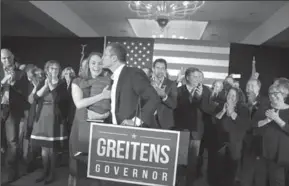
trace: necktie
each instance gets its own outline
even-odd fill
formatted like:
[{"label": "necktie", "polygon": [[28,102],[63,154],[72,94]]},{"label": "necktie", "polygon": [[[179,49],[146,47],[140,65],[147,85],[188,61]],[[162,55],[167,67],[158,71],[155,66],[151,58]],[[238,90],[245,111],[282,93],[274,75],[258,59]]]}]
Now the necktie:
[{"label": "necktie", "polygon": [[191,103],[194,97],[194,93],[195,91],[194,90],[196,89],[193,89],[190,91],[189,100]]}]

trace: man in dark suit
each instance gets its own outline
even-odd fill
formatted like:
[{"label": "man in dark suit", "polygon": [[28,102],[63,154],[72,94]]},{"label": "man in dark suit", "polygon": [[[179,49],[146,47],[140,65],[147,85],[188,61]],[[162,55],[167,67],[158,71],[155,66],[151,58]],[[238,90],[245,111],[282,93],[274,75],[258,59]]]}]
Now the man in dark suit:
[{"label": "man in dark suit", "polygon": [[246,103],[248,108],[249,108],[251,120],[251,129],[247,133],[244,140],[242,168],[240,173],[241,185],[244,186],[261,186],[266,185],[266,162],[262,154],[262,136],[258,133],[258,129],[254,128],[257,126],[257,122],[255,114],[258,109],[270,104],[268,98],[260,95],[261,83],[258,79],[250,79],[247,83],[246,87],[247,101]]},{"label": "man in dark suit", "polygon": [[203,73],[199,69],[191,67],[186,70],[185,75],[186,84],[178,88],[177,102],[177,106],[174,112],[174,116],[176,127],[180,130],[188,130],[191,134],[190,145],[186,178],[186,185],[191,185],[196,178],[197,172],[197,165],[201,141],[204,131],[204,124],[209,125],[211,122],[211,117],[209,114],[214,110],[210,103],[209,99],[210,95],[210,89],[206,86],[202,84],[204,77]]},{"label": "man in dark suit", "polygon": [[172,129],[174,126],[174,121],[173,112],[176,107],[177,103],[177,90],[176,83],[172,81],[166,77],[167,67],[167,63],[165,59],[156,59],[153,64],[153,73],[151,81],[151,83],[155,89],[158,94],[161,101],[161,103],[158,107],[157,110],[154,115],[154,121],[156,125],[163,129]]},{"label": "man in dark suit", "polygon": [[159,96],[151,85],[149,80],[144,72],[140,69],[127,67],[125,66],[127,53],[125,48],[123,45],[116,43],[112,43],[107,46],[104,52],[103,57],[103,68],[109,68],[113,73],[111,77],[113,81],[111,92],[111,106],[112,118],[113,124],[121,124],[133,126],[140,126],[154,128],[159,128],[153,124],[152,119],[155,112],[160,102]]},{"label": "man in dark suit", "polygon": [[25,72],[17,69],[15,67],[13,54],[7,49],[1,49],[1,61],[3,68],[3,73],[5,74],[0,76],[2,77],[1,82],[1,129],[3,132],[4,136],[8,145],[7,163],[8,173],[8,182],[12,182],[16,180],[18,176],[18,166],[17,158],[18,160],[19,143],[18,139],[20,122],[24,115],[24,111],[29,108],[29,104],[27,100],[28,96],[28,80]]}]

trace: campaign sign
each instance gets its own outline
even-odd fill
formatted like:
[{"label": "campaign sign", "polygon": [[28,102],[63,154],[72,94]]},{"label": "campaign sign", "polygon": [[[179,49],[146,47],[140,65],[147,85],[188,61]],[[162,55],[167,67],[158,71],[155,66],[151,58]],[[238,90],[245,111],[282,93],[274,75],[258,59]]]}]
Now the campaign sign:
[{"label": "campaign sign", "polygon": [[87,177],[96,179],[127,183],[142,185],[159,186],[174,186],[176,179],[177,162],[179,149],[180,132],[175,131],[151,129],[136,127],[130,127],[117,125],[107,124],[91,123],[90,130],[89,152],[88,163]]}]

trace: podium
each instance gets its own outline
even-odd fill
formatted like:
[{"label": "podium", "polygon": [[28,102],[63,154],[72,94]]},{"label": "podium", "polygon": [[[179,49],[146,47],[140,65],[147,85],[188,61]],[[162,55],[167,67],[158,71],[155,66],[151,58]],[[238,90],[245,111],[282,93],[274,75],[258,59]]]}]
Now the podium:
[{"label": "podium", "polygon": [[[92,122],[97,123],[103,123],[103,120],[88,120],[85,122],[81,123],[81,124],[79,127],[79,138],[78,151],[81,152],[86,155],[88,154],[89,143],[90,125]],[[190,137],[190,133],[187,131],[180,131],[180,142],[179,149],[178,164],[181,165],[187,165],[188,153]],[[84,160],[84,158],[80,158],[83,160]]]},{"label": "podium", "polygon": [[[81,153],[81,154],[76,157],[79,161],[80,166],[84,168],[88,163],[88,156],[90,139],[88,134],[92,135],[91,134],[91,127],[95,122],[100,123],[102,124],[98,124],[98,125],[102,125],[107,128],[112,128],[116,131],[112,131],[112,133],[117,132],[122,129],[127,127],[117,125],[105,124],[100,121],[91,121],[93,120],[83,123],[79,129],[79,145],[80,145],[79,149]],[[154,131],[156,132],[160,132],[164,134],[163,136],[169,136],[169,133],[178,133],[179,138],[178,139],[178,143],[177,164],[178,166],[183,165],[187,165],[188,161],[189,142],[190,140],[190,133],[188,132],[166,130],[156,129],[147,129],[134,127],[130,127],[130,128],[134,128],[134,130],[148,130],[147,135],[148,133],[148,135]],[[101,186],[109,185],[113,185],[117,186],[128,185],[128,183],[120,183],[116,180],[115,182],[107,181],[100,181],[102,182]],[[82,172],[81,178],[82,177],[86,177],[86,172]],[[97,151],[94,148],[93,152]],[[140,184],[136,184],[134,185],[138,185]],[[119,128],[114,128],[117,127]]]}]

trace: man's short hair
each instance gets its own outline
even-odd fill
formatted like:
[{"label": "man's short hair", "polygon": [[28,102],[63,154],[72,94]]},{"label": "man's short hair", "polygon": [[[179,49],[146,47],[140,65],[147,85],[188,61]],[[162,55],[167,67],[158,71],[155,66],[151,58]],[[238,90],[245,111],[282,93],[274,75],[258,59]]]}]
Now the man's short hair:
[{"label": "man's short hair", "polygon": [[202,71],[201,71],[197,68],[193,67],[189,67],[191,68],[186,69],[185,74],[185,78],[187,78],[191,73],[198,72],[202,74],[203,74]]},{"label": "man's short hair", "polygon": [[119,43],[111,43],[107,45],[107,47],[111,47],[110,51],[112,51],[110,52],[117,56],[118,60],[122,62],[126,62],[127,52],[127,51],[124,45],[123,45]]},{"label": "man's short hair", "polygon": [[153,64],[153,67],[155,67],[156,63],[163,63],[164,64],[166,69],[167,69],[167,61],[166,60],[162,58],[159,58],[155,60]]},{"label": "man's short hair", "polygon": [[249,79],[249,82],[248,80],[247,84],[252,81],[255,81],[260,89],[262,84],[260,80],[256,79]]}]

